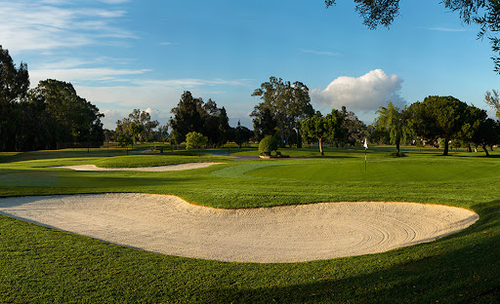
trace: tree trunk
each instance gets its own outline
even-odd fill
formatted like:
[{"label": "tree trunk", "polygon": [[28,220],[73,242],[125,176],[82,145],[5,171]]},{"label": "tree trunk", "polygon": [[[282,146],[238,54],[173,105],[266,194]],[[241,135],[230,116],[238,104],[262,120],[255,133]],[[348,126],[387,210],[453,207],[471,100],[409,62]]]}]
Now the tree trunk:
[{"label": "tree trunk", "polygon": [[491,156],[490,155],[486,146],[486,145],[485,143],[482,147],[485,152],[487,157]]},{"label": "tree trunk", "polygon": [[324,154],[322,147],[322,138],[319,138],[319,150],[321,155],[323,156]]},{"label": "tree trunk", "polygon": [[301,137],[300,130],[299,128],[296,129],[297,133],[297,148],[302,148],[302,141]]},{"label": "tree trunk", "polygon": [[284,127],[280,127],[281,141],[279,146],[281,147],[279,148],[285,148],[285,142]]},{"label": "tree trunk", "polygon": [[444,143],[445,144],[444,149],[443,156],[448,156],[449,144],[449,139],[445,138]]},{"label": "tree trunk", "polygon": [[396,141],[396,151],[398,157],[400,153],[400,141]]}]

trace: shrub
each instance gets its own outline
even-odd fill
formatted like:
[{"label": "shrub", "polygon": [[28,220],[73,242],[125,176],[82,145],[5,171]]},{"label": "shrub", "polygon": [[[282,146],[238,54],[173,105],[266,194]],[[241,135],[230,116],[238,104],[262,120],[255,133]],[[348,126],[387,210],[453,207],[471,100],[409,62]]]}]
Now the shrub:
[{"label": "shrub", "polygon": [[[208,141],[207,137],[197,132],[191,132],[186,135],[186,148],[189,149],[193,149],[191,148],[197,149],[202,148],[207,142]],[[198,157],[199,155],[199,150],[198,152]]]},{"label": "shrub", "polygon": [[277,150],[279,145],[278,140],[274,137],[270,135],[267,135],[267,136],[263,138],[259,144],[259,152],[261,155],[265,155],[270,156],[272,152]]}]

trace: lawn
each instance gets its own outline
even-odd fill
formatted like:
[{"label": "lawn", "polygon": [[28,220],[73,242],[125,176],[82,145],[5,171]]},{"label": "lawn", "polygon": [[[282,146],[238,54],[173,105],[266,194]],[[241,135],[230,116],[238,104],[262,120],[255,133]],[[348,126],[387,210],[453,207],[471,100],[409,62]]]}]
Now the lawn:
[{"label": "lawn", "polygon": [[[171,172],[79,172],[63,169],[37,168],[75,164],[89,164],[131,167],[201,161],[197,156],[163,154],[127,156],[120,150],[96,151],[73,151],[0,154],[0,196],[82,193],[131,192],[174,194],[194,203],[219,208],[247,208],[332,201],[401,201],[444,204],[472,209],[482,217],[478,222],[464,231],[436,241],[378,254],[302,263],[261,264],[220,262],[162,255],[111,244],[6,217],[0,215],[0,302],[31,303],[111,302],[130,303],[369,303],[492,303],[500,301],[500,197],[500,154],[495,152],[491,158],[483,157],[484,153],[455,153],[449,157],[441,157],[436,150],[406,150],[412,154],[405,158],[388,158],[386,149],[369,149],[367,167],[364,172],[364,150],[327,149],[325,157],[319,158],[313,148],[292,149],[283,151],[294,159],[232,161],[223,157],[215,160],[226,163],[202,169]],[[203,161],[214,161],[214,156],[205,156]],[[239,153],[254,154],[250,149]]]}]

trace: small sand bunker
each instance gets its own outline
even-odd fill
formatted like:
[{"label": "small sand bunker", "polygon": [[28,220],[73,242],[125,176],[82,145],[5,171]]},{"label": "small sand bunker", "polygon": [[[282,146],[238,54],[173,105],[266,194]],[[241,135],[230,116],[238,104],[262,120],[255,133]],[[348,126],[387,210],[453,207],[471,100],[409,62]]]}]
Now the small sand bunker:
[{"label": "small sand bunker", "polygon": [[384,252],[392,249],[430,241],[459,231],[473,224],[480,217],[475,213],[465,209],[446,206],[408,203],[362,202],[325,203],[267,208],[228,210],[203,207],[190,204],[175,196],[140,194],[92,194],[86,195],[5,198],[0,200],[0,213],[9,216],[114,243],[170,255],[226,261],[267,263],[282,262],[298,262]]},{"label": "small sand bunker", "polygon": [[223,163],[211,162],[205,162],[203,163],[190,163],[171,165],[163,166],[147,167],[125,168],[101,168],[94,165],[82,165],[64,166],[52,167],[55,168],[63,168],[70,169],[78,171],[148,171],[152,172],[171,171],[177,171],[194,169],[205,168],[212,165],[221,164]]}]

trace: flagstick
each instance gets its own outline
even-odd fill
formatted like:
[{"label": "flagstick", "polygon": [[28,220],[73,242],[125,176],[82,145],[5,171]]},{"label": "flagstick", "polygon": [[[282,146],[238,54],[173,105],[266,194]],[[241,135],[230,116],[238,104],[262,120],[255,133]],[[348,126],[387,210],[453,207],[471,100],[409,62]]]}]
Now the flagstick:
[{"label": "flagstick", "polygon": [[367,158],[366,151],[366,147],[365,149],[365,167],[364,165],[365,169],[365,173],[366,171],[366,164]]}]

